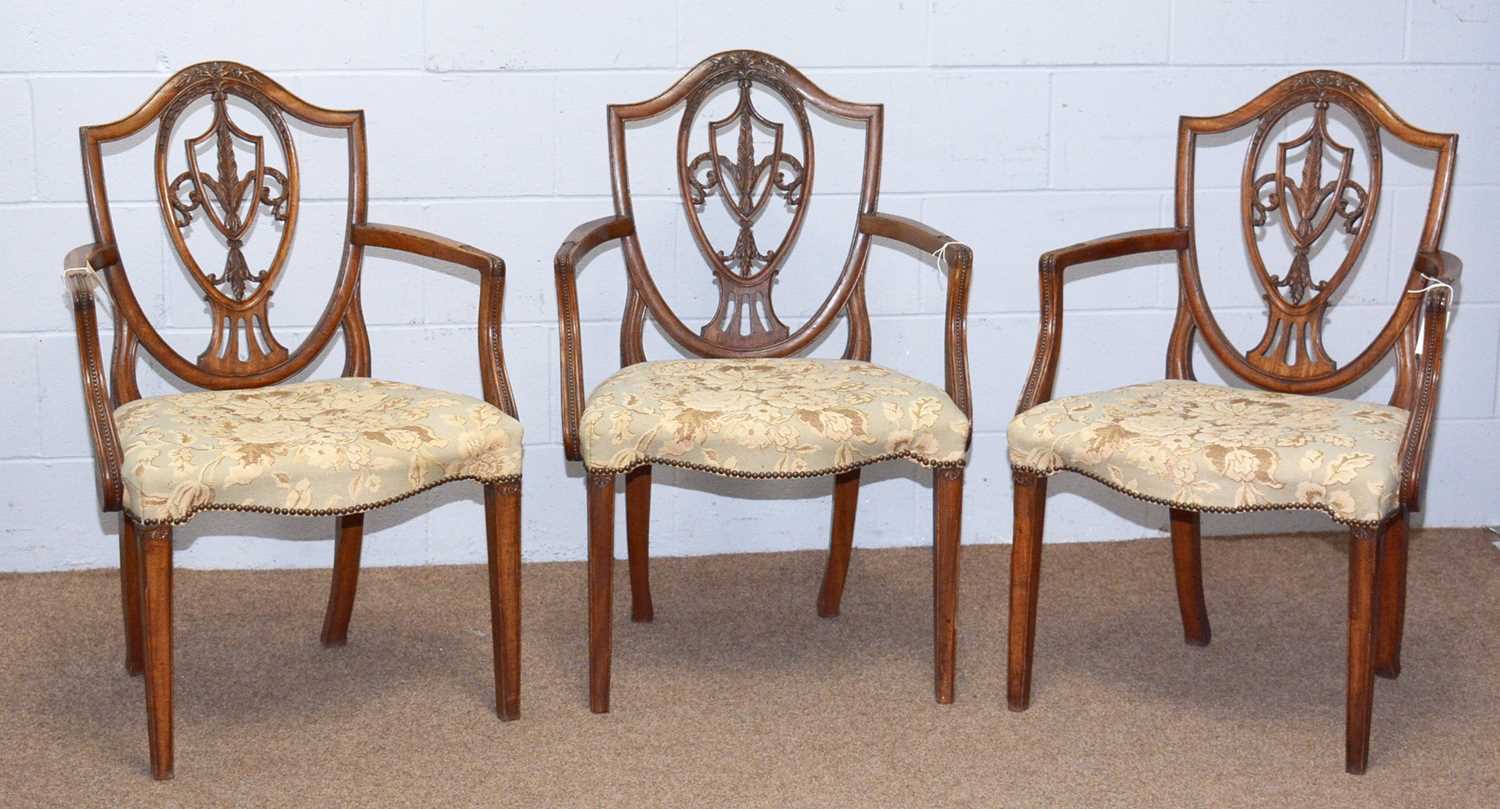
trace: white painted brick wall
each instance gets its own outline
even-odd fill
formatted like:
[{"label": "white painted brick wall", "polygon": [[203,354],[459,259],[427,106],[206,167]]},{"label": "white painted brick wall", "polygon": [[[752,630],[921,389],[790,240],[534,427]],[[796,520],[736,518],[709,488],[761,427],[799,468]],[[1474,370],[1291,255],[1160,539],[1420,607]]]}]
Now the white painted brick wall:
[{"label": "white painted brick wall", "polygon": [[[112,566],[116,523],[97,514],[70,318],[58,277],[61,253],[88,238],[75,128],[125,115],[172,71],[205,57],[253,63],[315,103],[367,110],[372,219],[431,229],[502,253],[510,269],[504,333],[507,358],[527,433],[525,558],[580,559],[584,549],[583,482],[558,445],[558,351],[550,257],[573,224],[609,212],[603,105],[652,97],[700,58],[725,47],[759,47],[788,58],[837,96],[887,105],[882,209],[924,219],[977,249],[970,322],[977,424],[964,521],[966,542],[1008,541],[1012,516],[1003,432],[1029,362],[1036,328],[1035,260],[1040,251],[1109,232],[1170,223],[1176,115],[1226,112],[1288,72],[1321,65],[1359,74],[1414,124],[1463,135],[1445,247],[1468,259],[1437,427],[1425,525],[1500,523],[1493,456],[1500,447],[1500,277],[1491,265],[1500,243],[1500,3],[1495,0],[1346,0],[1309,13],[1297,0],[994,3],[977,0],[769,0],[730,18],[718,2],[677,0],[606,4],[531,0],[201,4],[188,16],[168,5],[15,1],[0,32],[0,217],[15,294],[0,330],[0,483],[0,571]],[[372,250],[363,289],[377,375],[476,393],[475,284],[464,271]],[[1158,378],[1176,292],[1173,268],[1151,256],[1080,270],[1070,283],[1060,393]],[[828,519],[828,480],[744,485],[685,471],[659,470],[653,548],[664,555],[823,547]],[[157,217],[144,139],[108,157],[120,242],[138,295],[173,344],[195,355],[206,338],[203,307],[177,267]],[[680,215],[671,168],[676,119],[629,133],[641,236],[664,292],[690,322],[706,316],[717,298]],[[876,359],[938,380],[945,281],[925,256],[878,246],[869,279]],[[1368,258],[1330,322],[1329,343],[1348,347],[1383,320],[1402,282],[1425,198],[1422,163],[1387,155],[1387,191]],[[340,237],[312,224],[338,218],[345,181],[340,142],[303,139],[304,222],[272,321],[289,345],[315,321],[331,281]],[[370,517],[369,563],[479,562],[482,535],[477,487],[459,484],[430,492]],[[209,513],[179,531],[182,564],[199,567],[326,566],[332,522]],[[1052,541],[1143,536],[1161,531],[1166,514],[1078,478],[1056,479],[1047,532]],[[927,543],[930,501],[925,473],[900,464],[866,470],[856,541],[864,547]],[[615,369],[623,274],[618,251],[602,250],[588,261],[580,279],[589,385]],[[848,243],[843,213],[806,229],[779,286],[778,308],[794,322],[820,299]],[[1200,233],[1210,292],[1231,335],[1257,337],[1263,322],[1235,232]],[[853,210],[850,133],[819,123],[818,211]],[[1234,199],[1243,140],[1203,161],[1203,219]],[[1208,519],[1213,532],[1324,528],[1327,521],[1304,514]],[[180,389],[144,364],[141,383],[148,394]],[[309,375],[335,375],[342,360],[337,344]],[[1390,389],[1389,372],[1360,390],[1373,398]],[[670,356],[665,340],[651,331],[648,354]],[[836,355],[842,331],[815,350]],[[1200,357],[1200,375],[1215,379],[1216,368]]]}]

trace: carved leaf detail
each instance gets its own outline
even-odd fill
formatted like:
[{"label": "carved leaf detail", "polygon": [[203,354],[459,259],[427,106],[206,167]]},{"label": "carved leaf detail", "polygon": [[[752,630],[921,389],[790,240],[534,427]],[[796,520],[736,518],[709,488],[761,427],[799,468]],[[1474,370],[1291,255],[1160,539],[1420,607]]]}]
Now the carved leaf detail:
[{"label": "carved leaf detail", "polygon": [[[244,238],[249,232],[260,206],[268,207],[274,220],[284,222],[289,218],[290,191],[288,179],[282,171],[264,164],[264,145],[261,137],[248,134],[231,121],[227,104],[228,93],[220,86],[213,90],[213,120],[206,132],[185,141],[189,167],[168,184],[167,201],[176,228],[186,228],[193,220],[195,211],[202,212],[226,242],[225,264],[222,273],[206,275],[206,280],[213,286],[228,286],[229,293],[237,300],[245,300],[251,284],[260,285],[270,276],[270,270],[252,272],[243,254]],[[198,160],[198,149],[209,142],[213,148],[215,173],[211,175],[202,172]],[[236,155],[237,144],[248,144],[255,157],[255,166],[241,174]]]},{"label": "carved leaf detail", "polygon": [[[693,205],[704,205],[708,196],[720,195],[739,230],[735,244],[731,252],[717,251],[720,258],[744,275],[750,275],[759,267],[768,265],[776,257],[775,250],[761,251],[756,246],[754,226],[771,195],[779,191],[789,207],[801,206],[803,199],[804,176],[801,162],[782,151],[782,126],[766,119],[756,110],[750,97],[751,81],[744,77],[739,84],[739,103],[728,118],[710,123],[709,127],[710,147],[689,162],[686,174],[689,197]],[[773,153],[756,160],[753,127],[757,121],[771,129],[774,134]],[[733,160],[719,153],[714,134],[731,123],[737,127],[736,154]]]},{"label": "carved leaf detail", "polygon": [[[1275,288],[1287,288],[1287,296],[1293,304],[1301,304],[1309,291],[1323,291],[1327,282],[1313,282],[1310,272],[1308,254],[1336,218],[1343,220],[1343,231],[1354,234],[1368,211],[1369,196],[1363,186],[1349,176],[1354,150],[1335,141],[1327,129],[1328,102],[1321,99],[1314,103],[1314,119],[1306,133],[1291,140],[1277,144],[1277,165],[1275,171],[1257,177],[1251,190],[1249,215],[1253,226],[1264,226],[1271,212],[1280,211],[1282,224],[1293,243],[1294,258],[1285,276],[1273,275],[1270,280]],[[1300,181],[1288,176],[1287,167],[1289,151],[1305,146]],[[1338,174],[1332,181],[1322,182],[1326,152],[1331,152],[1338,157]]]},{"label": "carved leaf detail", "polygon": [[[784,82],[784,76],[759,65],[730,59],[716,82],[706,83],[689,99],[681,130],[684,145],[694,113],[712,89],[733,82],[737,92],[735,108],[723,118],[708,122],[708,149],[689,160],[685,152],[679,154],[683,194],[699,245],[714,264],[721,299],[713,320],[702,328],[704,337],[742,346],[768,345],[787,336],[789,328],[777,318],[771,303],[771,288],[784,256],[780,255],[795,236],[805,212],[805,197],[810,180],[811,134],[802,96]],[[757,109],[750,93],[757,82],[780,95],[794,113],[807,164],[785,151],[784,124],[769,119]],[[711,243],[696,213],[712,197],[718,197],[736,230],[734,242],[727,251]],[[754,230],[772,199],[779,195],[794,215],[784,235],[771,247],[763,248]],[[769,136],[770,148],[758,154],[757,133]],[[732,143],[732,151],[721,147],[721,140]]]}]

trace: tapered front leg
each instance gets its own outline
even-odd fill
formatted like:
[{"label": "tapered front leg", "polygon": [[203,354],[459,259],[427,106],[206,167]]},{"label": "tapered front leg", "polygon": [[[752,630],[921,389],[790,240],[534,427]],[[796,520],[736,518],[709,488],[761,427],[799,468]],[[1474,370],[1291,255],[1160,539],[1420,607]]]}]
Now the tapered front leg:
[{"label": "tapered front leg", "polygon": [[364,513],[358,513],[336,517],[334,558],[329,595],[321,636],[321,643],[326,647],[345,645],[357,589],[362,545]]},{"label": "tapered front leg", "polygon": [[830,537],[830,548],[825,571],[817,602],[817,612],[822,617],[835,617],[839,615],[841,601],[852,553],[852,547],[860,481],[860,470],[856,469],[836,475],[835,479]]},{"label": "tapered front leg", "polygon": [[1023,711],[1029,706],[1034,646],[1047,481],[1045,477],[1013,469],[1013,543],[1011,561],[1010,606],[1008,652],[1008,708],[1013,711]]},{"label": "tapered front leg", "polygon": [[651,622],[655,616],[650,588],[649,571],[649,540],[652,470],[650,466],[641,466],[626,474],[626,512],[628,559],[631,588],[632,620],[636,622]]},{"label": "tapered front leg", "polygon": [[587,480],[589,541],[588,548],[588,638],[590,709],[595,713],[609,712],[612,617],[612,579],[615,475],[590,473]]},{"label": "tapered front leg", "polygon": [[137,533],[141,545],[144,676],[151,772],[156,780],[172,779],[174,763],[173,730],[173,603],[172,530],[170,525],[143,527]]},{"label": "tapered front leg", "polygon": [[1210,642],[1211,632],[1203,589],[1200,532],[1200,516],[1197,512],[1170,509],[1170,523],[1175,579],[1185,640],[1189,645],[1206,646]]},{"label": "tapered front leg", "polygon": [[514,720],[520,717],[521,631],[520,623],[521,509],[521,483],[488,484],[484,488],[487,549],[497,714],[504,720]]},{"label": "tapered front leg", "polygon": [[121,603],[124,628],[125,648],[125,669],[129,675],[142,674],[144,663],[142,617],[142,589],[139,529],[129,516],[121,513],[119,534]]},{"label": "tapered front leg", "polygon": [[1346,772],[1353,774],[1364,774],[1368,764],[1373,696],[1375,651],[1375,618],[1377,595],[1377,559],[1385,528],[1378,529],[1358,527],[1353,529],[1350,553],[1348,591],[1348,642],[1346,720]]},{"label": "tapered front leg", "polygon": [[933,559],[934,671],[935,700],[941,704],[953,703],[955,692],[956,628],[959,581],[959,559],[964,472],[962,468],[942,468],[934,470],[933,513],[934,540]]},{"label": "tapered front leg", "polygon": [[1403,634],[1407,583],[1409,522],[1407,511],[1401,510],[1388,524],[1378,561],[1378,606],[1375,674],[1392,680],[1400,675],[1401,668],[1401,650]]}]

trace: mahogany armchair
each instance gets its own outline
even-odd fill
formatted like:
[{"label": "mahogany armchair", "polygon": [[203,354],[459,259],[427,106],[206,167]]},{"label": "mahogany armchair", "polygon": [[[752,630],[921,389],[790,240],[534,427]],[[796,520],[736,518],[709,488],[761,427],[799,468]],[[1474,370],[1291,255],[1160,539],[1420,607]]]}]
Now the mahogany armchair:
[{"label": "mahogany armchair", "polygon": [[[647,565],[652,466],[674,466],[745,479],[835,477],[830,551],[816,609],[824,617],[837,616],[850,558],[861,466],[898,457],[933,469],[935,693],[940,704],[953,699],[958,554],[963,475],[970,430],[965,321],[972,252],[926,225],[877,211],[883,113],[881,105],[849,103],[829,95],[788,64],[767,54],[739,49],[711,56],[654,99],[607,108],[615,214],[581,225],[564,240],[555,259],[560,326],[563,443],[567,459],[582,462],[587,474],[589,603],[588,618],[590,706],[598,714],[609,709],[614,491],[617,475],[626,476],[627,539],[633,621],[653,620]],[[718,286],[718,309],[706,326],[693,330],[667,304],[648,268],[635,227],[624,135],[626,124],[663,114],[682,105],[675,164],[685,218]],[[813,184],[814,158],[809,116],[813,109],[849,122],[864,130],[863,170],[852,243],[834,288],[806,323],[792,330],[776,316],[771,290],[806,217]],[[864,275],[872,236],[901,242],[942,258],[949,270],[944,389],[873,364]],[[587,252],[613,241],[622,246],[628,281],[620,339],[622,368],[584,398],[575,268]],[[707,123],[708,149],[695,156],[688,152],[694,125],[709,96],[722,89],[738,102],[728,116]],[[827,332],[840,314],[847,320],[848,336],[842,360],[821,360],[794,357]],[[647,361],[642,342],[647,314],[678,346],[699,359]],[[757,245],[756,225],[773,196],[781,196],[791,214],[786,230],[769,250]],[[717,195],[736,229],[731,248],[721,249],[708,234],[700,213]],[[751,92],[758,89],[782,101],[795,119],[795,135],[757,110]],[[769,153],[757,155],[757,135],[770,143]]]},{"label": "mahogany armchair", "polygon": [[[475,480],[484,486],[497,711],[503,720],[519,715],[519,525],[522,434],[505,371],[499,338],[505,263],[491,253],[420,231],[367,222],[364,114],[311,106],[254,69],[230,62],[207,62],[182,69],[125,119],[80,129],[86,188],[95,240],[68,253],[64,263],[73,305],[85,399],[103,511],[120,513],[121,593],[128,673],[144,675],[152,775],[163,780],[173,775],[172,527],[207,509],[335,517],[334,570],[321,639],[327,647],[345,644],[357,583],[364,513],[452,480]],[[369,246],[452,262],[479,274],[478,348],[484,400],[372,378],[370,344],[361,309],[360,265]],[[116,243],[101,148],[155,125],[155,186],[161,217],[177,256],[205,298],[211,316],[209,346],[191,361],[168,344],[140,307]],[[271,293],[286,264],[299,214],[299,165],[288,117],[341,133],[347,139],[349,179],[344,246],[333,293],[316,326],[291,350],[278,343],[269,323]],[[202,392],[142,398],[135,375],[140,348],[166,370]],[[345,360],[339,379],[281,384],[310,365],[338,331],[342,331]],[[187,169],[171,177],[168,167],[175,132],[200,100],[213,116],[205,132],[184,138]],[[106,376],[95,316],[94,283],[103,283],[114,305],[113,356]],[[222,272],[208,273],[184,235],[195,221],[208,228]],[[275,248],[267,267],[255,272],[245,251],[256,228]],[[234,118],[262,119],[268,135],[250,134]],[[280,150],[285,165],[275,168],[267,138]]]},{"label": "mahogany armchair", "polygon": [[[1443,354],[1450,297],[1461,263],[1439,249],[1458,136],[1425,131],[1408,124],[1357,78],[1326,70],[1290,76],[1232,112],[1213,117],[1181,117],[1178,132],[1175,227],[1119,234],[1045,253],[1040,259],[1041,325],[1034,362],[1008,436],[1014,488],[1014,545],[1011,570],[1008,702],[1018,712],[1029,704],[1047,476],[1065,470],[1083,474],[1127,495],[1168,506],[1175,577],[1186,642],[1205,646],[1211,637],[1201,578],[1199,513],[1315,509],[1350,527],[1345,770],[1358,774],[1367,768],[1374,674],[1398,676],[1406,590],[1408,514],[1418,510]],[[1170,250],[1176,253],[1180,288],[1176,320],[1166,349],[1166,380],[1051,400],[1061,344],[1064,276],[1074,265],[1127,255]],[[1368,346],[1341,368],[1324,350],[1322,318],[1366,246],[1380,200],[1382,133],[1435,156],[1432,187],[1418,247],[1395,310]],[[1194,168],[1198,138],[1253,126],[1239,194],[1244,247],[1270,313],[1263,338],[1243,354],[1235,348],[1210,309],[1199,269],[1194,215]],[[1394,351],[1395,385],[1388,405],[1324,397],[1368,375]],[[1198,335],[1221,364],[1250,389],[1196,383],[1191,352]],[[1279,217],[1292,259],[1285,275],[1271,273],[1256,233]],[[1349,238],[1347,250],[1326,280],[1313,281],[1310,258],[1330,243],[1334,220]],[[1330,109],[1339,109],[1362,141],[1369,177],[1355,179],[1355,148],[1336,142],[1328,127]],[[1270,148],[1276,128],[1310,112],[1307,131]]]}]

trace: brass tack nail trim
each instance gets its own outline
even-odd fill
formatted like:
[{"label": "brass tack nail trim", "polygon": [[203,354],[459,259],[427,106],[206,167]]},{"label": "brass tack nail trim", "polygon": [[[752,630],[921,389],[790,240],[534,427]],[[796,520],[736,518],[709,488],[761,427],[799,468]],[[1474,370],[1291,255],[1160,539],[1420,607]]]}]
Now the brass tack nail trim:
[{"label": "brass tack nail trim", "polygon": [[464,475],[443,478],[425,486],[405,492],[399,495],[370,503],[330,509],[297,509],[263,506],[211,503],[197,507],[181,517],[163,520],[146,520],[131,512],[130,517],[143,527],[184,524],[201,511],[226,511],[264,513],[291,516],[340,516],[364,512],[390,505],[450,482],[469,480],[488,486],[517,487],[512,493],[518,492],[521,481],[521,475],[486,478]]},{"label": "brass tack nail trim", "polygon": [[955,462],[933,462],[909,453],[892,453],[866,459],[858,463],[829,468],[796,472],[744,472],[718,467],[650,456],[640,456],[634,464],[615,468],[597,468],[584,466],[591,475],[613,475],[624,474],[642,466],[662,465],[708,472],[726,477],[748,479],[805,479],[839,474],[887,460],[905,459],[927,468],[936,470],[949,469],[963,469],[968,459]]}]

